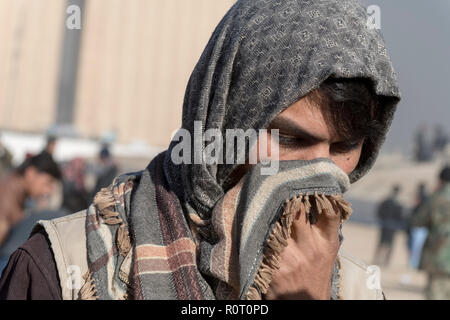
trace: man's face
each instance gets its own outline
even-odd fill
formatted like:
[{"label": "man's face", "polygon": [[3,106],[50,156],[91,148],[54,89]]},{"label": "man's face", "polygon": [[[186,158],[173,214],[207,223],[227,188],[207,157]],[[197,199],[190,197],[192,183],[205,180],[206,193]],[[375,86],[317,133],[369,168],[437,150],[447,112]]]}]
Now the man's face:
[{"label": "man's face", "polygon": [[349,175],[356,167],[360,158],[364,139],[350,140],[343,139],[338,133],[334,133],[331,125],[326,122],[325,117],[321,108],[314,106],[306,99],[301,99],[286,109],[275,118],[270,124],[269,129],[279,129],[279,160],[310,160],[318,158],[330,158],[339,167]]},{"label": "man's face", "polygon": [[54,190],[55,180],[52,176],[46,173],[41,172],[37,170],[33,167],[30,167],[25,170],[25,175],[24,175],[27,187],[28,194],[32,197],[36,198],[42,196],[51,194]]}]

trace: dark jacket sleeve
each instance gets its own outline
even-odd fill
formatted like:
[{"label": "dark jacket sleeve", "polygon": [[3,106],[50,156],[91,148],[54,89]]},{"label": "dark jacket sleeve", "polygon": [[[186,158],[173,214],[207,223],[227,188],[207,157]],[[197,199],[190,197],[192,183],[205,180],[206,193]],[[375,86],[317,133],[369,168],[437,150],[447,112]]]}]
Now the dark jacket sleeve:
[{"label": "dark jacket sleeve", "polygon": [[0,281],[0,300],[62,300],[62,295],[56,265],[49,243],[44,231],[35,234],[12,254],[7,265],[3,271]]}]

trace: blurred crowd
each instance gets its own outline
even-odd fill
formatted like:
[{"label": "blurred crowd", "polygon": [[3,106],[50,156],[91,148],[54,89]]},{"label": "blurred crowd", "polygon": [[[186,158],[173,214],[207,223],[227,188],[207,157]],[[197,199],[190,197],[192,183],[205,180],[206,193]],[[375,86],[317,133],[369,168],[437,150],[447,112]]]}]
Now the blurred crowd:
[{"label": "blurred crowd", "polygon": [[[380,203],[376,212],[380,227],[379,240],[373,263],[385,268],[390,262],[395,234],[404,231],[407,235],[407,247],[409,254],[409,269],[414,270],[420,270],[428,274],[428,282],[425,292],[426,299],[450,299],[450,165],[445,165],[439,172],[438,183],[430,193],[427,192],[425,183],[421,183],[417,186],[415,206],[410,210],[406,210],[399,200],[399,196],[402,191],[400,185],[394,185],[387,198]],[[400,281],[408,283],[411,276],[406,272]]]},{"label": "blurred crowd", "polygon": [[100,189],[109,185],[119,172],[118,164],[112,156],[108,144],[102,144],[98,154],[98,158],[93,161],[81,158],[75,158],[63,163],[57,163],[53,157],[58,140],[55,136],[48,136],[46,145],[41,152],[34,154],[28,153],[22,163],[17,168],[13,165],[11,153],[0,142],[0,273],[7,263],[9,257],[20,245],[26,241],[33,227],[38,220],[46,220],[56,218],[86,209],[92,201],[94,196]]},{"label": "blurred crowd", "polygon": [[427,162],[431,161],[436,157],[445,153],[450,141],[449,136],[441,125],[436,125],[433,130],[433,134],[431,134],[428,126],[422,125],[417,129],[414,144],[414,157],[415,161],[420,162]]}]

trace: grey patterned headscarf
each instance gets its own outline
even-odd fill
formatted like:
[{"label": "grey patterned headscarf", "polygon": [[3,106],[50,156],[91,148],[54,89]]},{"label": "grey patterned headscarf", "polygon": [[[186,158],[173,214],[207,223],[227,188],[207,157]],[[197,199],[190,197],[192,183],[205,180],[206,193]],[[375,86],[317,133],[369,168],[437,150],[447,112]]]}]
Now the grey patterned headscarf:
[{"label": "grey patterned headscarf", "polygon": [[[351,183],[356,181],[370,169],[376,158],[380,147],[390,126],[396,106],[400,98],[396,77],[379,30],[367,28],[367,13],[357,0],[239,0],[226,14],[215,30],[189,80],[184,101],[182,128],[194,133],[194,121],[201,121],[203,132],[208,129],[219,129],[225,137],[225,129],[259,129],[267,127],[271,120],[286,108],[318,87],[328,78],[366,78],[371,80],[375,92],[382,102],[379,106],[382,110],[383,133],[372,142],[366,143],[358,166],[350,176]],[[167,153],[165,166],[168,179],[174,190],[178,190],[178,196],[188,202],[206,219],[212,208],[224,194],[224,184],[237,165],[175,164],[170,160],[170,151],[177,144],[173,141]]]}]

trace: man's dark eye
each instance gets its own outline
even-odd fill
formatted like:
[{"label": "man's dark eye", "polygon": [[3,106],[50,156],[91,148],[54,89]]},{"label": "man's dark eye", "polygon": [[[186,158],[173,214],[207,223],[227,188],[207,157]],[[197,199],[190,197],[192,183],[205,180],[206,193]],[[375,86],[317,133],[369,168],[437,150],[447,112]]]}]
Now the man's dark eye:
[{"label": "man's dark eye", "polygon": [[281,134],[280,132],[279,137],[279,145],[287,148],[292,147],[299,147],[308,145],[308,142],[305,140],[301,138],[293,136]]},{"label": "man's dark eye", "polygon": [[335,143],[331,145],[330,152],[333,153],[346,153],[354,150],[360,146],[361,140],[356,140],[358,141],[348,141]]}]

